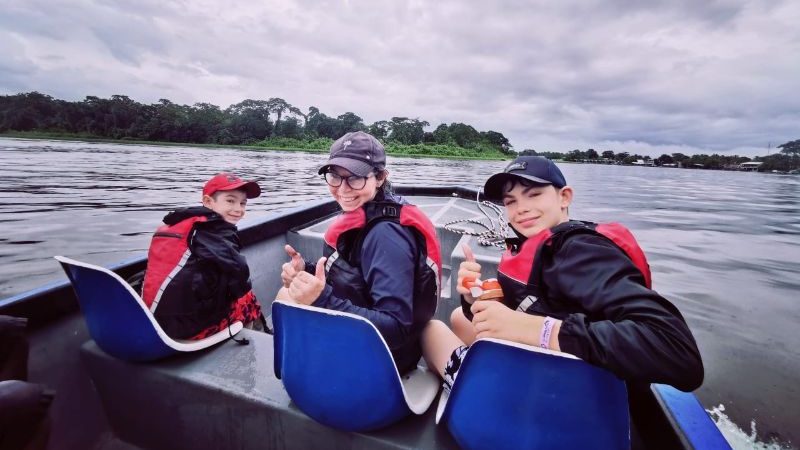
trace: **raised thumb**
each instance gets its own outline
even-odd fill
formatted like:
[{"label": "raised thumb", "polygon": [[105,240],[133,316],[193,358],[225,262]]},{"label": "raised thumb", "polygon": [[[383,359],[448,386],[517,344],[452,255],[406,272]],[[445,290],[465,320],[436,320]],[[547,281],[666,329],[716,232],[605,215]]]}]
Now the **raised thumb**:
[{"label": "raised thumb", "polygon": [[316,265],[315,276],[317,278],[324,281],[326,277],[325,276],[325,265],[327,258],[325,257],[321,257],[318,261]]},{"label": "raised thumb", "polygon": [[304,261],[302,257],[299,252],[295,252],[291,257],[292,264],[299,270],[302,270],[304,263]]},{"label": "raised thumb", "polygon": [[470,262],[476,262],[475,256],[474,255],[471,249],[467,244],[463,244],[462,246],[463,254],[464,252],[465,261]]}]

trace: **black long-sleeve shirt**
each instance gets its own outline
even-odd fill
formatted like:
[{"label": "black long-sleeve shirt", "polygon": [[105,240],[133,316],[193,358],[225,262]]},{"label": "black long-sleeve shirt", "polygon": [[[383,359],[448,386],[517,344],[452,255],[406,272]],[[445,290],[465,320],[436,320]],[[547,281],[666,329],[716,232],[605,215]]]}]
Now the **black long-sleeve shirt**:
[{"label": "black long-sleeve shirt", "polygon": [[[550,259],[543,261],[542,281],[546,286],[547,295],[537,301],[528,311],[534,314],[562,319],[558,340],[561,351],[572,354],[592,364],[608,369],[624,380],[635,383],[665,383],[685,391],[694,390],[702,384],[704,373],[701,357],[693,336],[678,309],[655,291],[644,286],[644,276],[620,248],[604,237],[590,234],[577,234],[570,237]],[[472,315],[467,304],[462,301],[464,313],[470,320]]]},{"label": "black long-sleeve shirt", "polygon": [[650,383],[666,383],[685,391],[694,390],[702,384],[704,373],[701,357],[693,336],[678,309],[655,291],[644,286],[641,273],[623,251],[607,239],[593,235],[576,235],[566,241],[560,250],[553,257],[552,263],[543,267],[543,279],[548,287],[548,302],[553,303],[565,303],[580,311],[559,318],[563,320],[558,338],[561,350],[575,355],[588,362],[606,368],[628,381]]}]

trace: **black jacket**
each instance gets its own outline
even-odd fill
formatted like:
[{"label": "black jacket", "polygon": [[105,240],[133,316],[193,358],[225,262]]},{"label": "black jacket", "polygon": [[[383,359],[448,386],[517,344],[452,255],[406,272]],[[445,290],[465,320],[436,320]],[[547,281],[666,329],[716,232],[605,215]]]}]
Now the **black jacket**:
[{"label": "black jacket", "polygon": [[574,355],[592,364],[608,369],[621,378],[634,384],[665,383],[685,391],[694,390],[702,384],[704,373],[701,357],[694,339],[683,317],[675,306],[656,292],[644,286],[642,274],[621,249],[608,239],[595,234],[577,234],[565,240],[557,251],[543,254],[541,280],[546,287],[545,292],[526,312],[533,314],[553,317],[563,321],[558,338],[561,350]]},{"label": "black jacket", "polygon": [[236,226],[225,221],[222,217],[205,207],[193,207],[175,211],[165,216],[164,223],[170,226],[197,216],[206,216],[208,220],[195,222],[187,242],[191,255],[185,264],[169,283],[154,313],[155,318],[170,337],[181,339],[190,338],[211,325],[215,325],[228,315],[232,304],[250,290],[249,270],[246,260],[240,252],[241,247]]}]

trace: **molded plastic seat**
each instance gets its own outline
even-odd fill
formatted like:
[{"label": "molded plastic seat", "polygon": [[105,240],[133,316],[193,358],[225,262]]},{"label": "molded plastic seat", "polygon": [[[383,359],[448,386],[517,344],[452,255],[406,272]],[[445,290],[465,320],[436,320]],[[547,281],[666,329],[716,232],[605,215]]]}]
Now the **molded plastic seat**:
[{"label": "molded plastic seat", "polygon": [[694,394],[680,391],[671,386],[663,384],[651,384],[651,390],[669,418],[679,436],[683,442],[688,442],[687,447],[698,449],[712,449],[719,450],[732,449],[714,422]]},{"label": "molded plastic seat", "polygon": [[460,368],[449,396],[443,393],[437,410],[437,423],[444,422],[461,447],[467,449],[627,449],[630,445],[629,414],[626,388],[624,382],[606,370],[591,365],[571,355],[495,339],[480,339],[471,346]]},{"label": "molded plastic seat", "polygon": [[272,306],[273,323],[275,327],[274,344],[275,375],[281,379],[288,394],[294,404],[311,418],[325,425],[344,431],[366,431],[380,428],[395,422],[412,413],[421,414],[427,410],[438,392],[440,383],[437,376],[423,368],[418,368],[401,378],[385,341],[373,324],[364,318],[353,314],[290,303],[275,301]]},{"label": "molded plastic seat", "polygon": [[60,256],[55,256],[68,276],[75,291],[91,337],[103,351],[117,358],[129,361],[150,361],[178,353],[196,351],[212,346],[239,332],[243,327],[242,322],[235,322],[230,327],[202,340],[175,340],[166,335],[140,297],[122,278],[108,269]]}]

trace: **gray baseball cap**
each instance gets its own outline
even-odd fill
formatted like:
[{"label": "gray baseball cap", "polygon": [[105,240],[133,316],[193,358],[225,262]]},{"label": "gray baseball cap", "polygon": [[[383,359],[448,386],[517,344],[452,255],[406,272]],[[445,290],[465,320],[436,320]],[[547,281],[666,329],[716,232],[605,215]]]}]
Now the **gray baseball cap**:
[{"label": "gray baseball cap", "polygon": [[387,161],[384,147],[376,138],[369,134],[361,131],[349,132],[334,142],[330,148],[330,156],[328,161],[319,169],[318,173],[323,174],[332,166],[339,166],[358,176],[368,177],[370,173],[383,170]]}]

